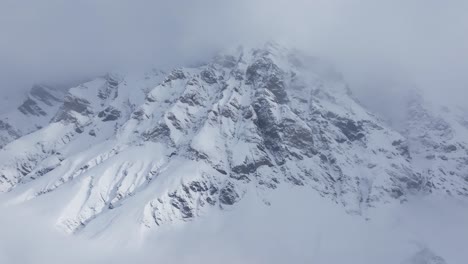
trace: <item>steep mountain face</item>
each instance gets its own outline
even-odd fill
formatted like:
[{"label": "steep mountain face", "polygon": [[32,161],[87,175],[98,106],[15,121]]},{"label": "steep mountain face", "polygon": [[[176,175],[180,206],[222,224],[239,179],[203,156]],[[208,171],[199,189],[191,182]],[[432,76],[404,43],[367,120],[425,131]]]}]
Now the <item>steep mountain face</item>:
[{"label": "steep mountain face", "polygon": [[232,209],[247,195],[257,195],[268,207],[269,197],[280,185],[301,186],[341,205],[348,213],[365,215],[368,208],[395,202],[403,202],[413,194],[467,196],[468,177],[466,173],[467,159],[468,126],[466,120],[456,119],[448,112],[438,118],[420,103],[412,103],[406,131],[399,133],[368,111],[354,99],[342,77],[324,62],[274,44],[268,44],[260,49],[239,49],[216,57],[208,63],[196,67],[176,69],[166,74],[157,70],[141,74],[110,74],[70,89],[66,93],[58,95],[45,88],[33,88],[27,101],[14,112],[3,117],[0,122],[2,148],[0,152],[0,192],[11,192],[15,202],[21,203],[47,196],[59,195],[62,189],[67,189],[67,196],[60,199],[61,212],[56,224],[67,232],[76,232],[103,215],[124,209],[125,203],[140,208],[138,219],[141,226],[151,228],[171,223],[188,221],[216,210]]}]

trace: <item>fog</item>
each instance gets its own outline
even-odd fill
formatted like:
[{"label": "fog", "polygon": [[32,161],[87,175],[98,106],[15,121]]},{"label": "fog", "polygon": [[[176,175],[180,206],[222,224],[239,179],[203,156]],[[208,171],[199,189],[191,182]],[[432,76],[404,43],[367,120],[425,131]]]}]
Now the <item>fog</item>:
[{"label": "fog", "polygon": [[345,213],[342,207],[303,188],[282,187],[269,198],[272,206],[266,206],[254,195],[245,197],[235,210],[218,211],[186,224],[153,230],[141,239],[127,239],[125,233],[138,233],[138,223],[108,227],[108,233],[102,233],[89,239],[86,234],[81,232],[72,237],[62,234],[53,226],[54,220],[50,218],[52,213],[44,211],[39,204],[19,207],[6,207],[0,204],[2,215],[0,219],[0,263],[132,263],[279,263],[321,263],[326,264],[359,263],[405,264],[430,263],[413,260],[414,256],[426,251],[444,258],[447,264],[465,264],[468,253],[464,248],[468,236],[466,202],[430,197],[413,197],[405,204],[390,204],[369,210],[365,213],[370,219]]},{"label": "fog", "polygon": [[397,90],[404,91],[409,87],[416,87],[422,91],[448,103],[462,103],[468,94],[468,33],[468,2],[463,0],[442,1],[438,0],[394,0],[390,1],[356,0],[241,0],[235,1],[201,0],[196,1],[102,0],[63,1],[59,0],[38,1],[30,0],[1,0],[0,5],[0,90],[3,98],[16,99],[21,97],[26,89],[34,82],[50,82],[90,76],[118,68],[131,68],[144,65],[154,65],[160,67],[172,67],[203,58],[233,43],[255,44],[273,40],[304,50],[312,55],[323,57],[333,61],[338,69],[342,71],[357,95],[367,101],[389,101],[383,98],[394,96]]}]

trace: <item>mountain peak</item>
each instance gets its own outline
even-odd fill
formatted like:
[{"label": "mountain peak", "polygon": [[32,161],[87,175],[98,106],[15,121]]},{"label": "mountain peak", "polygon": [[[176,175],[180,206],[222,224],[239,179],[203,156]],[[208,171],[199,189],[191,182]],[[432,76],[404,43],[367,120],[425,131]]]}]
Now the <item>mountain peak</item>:
[{"label": "mountain peak", "polygon": [[[58,214],[57,225],[67,232],[78,232],[93,223],[134,207],[141,208],[136,225],[151,229],[167,224],[188,222],[216,210],[233,210],[246,197],[254,195],[268,207],[270,194],[283,187],[306,188],[340,205],[349,213],[363,215],[371,208],[384,204],[405,202],[413,194],[448,193],[452,195],[467,195],[461,167],[450,176],[460,187],[448,190],[449,185],[436,185],[453,172],[443,169],[443,175],[435,170],[430,174],[414,160],[421,158],[420,149],[414,149],[412,134],[401,134],[378,119],[353,98],[341,75],[327,63],[273,43],[268,43],[259,49],[240,48],[230,53],[222,53],[206,64],[175,69],[168,73],[154,70],[138,74],[109,74],[68,89],[65,95],[56,99],[34,91],[41,103],[56,102],[41,121],[41,127],[23,131],[5,140],[5,145],[0,151],[0,190],[7,191],[18,203],[63,195],[63,190],[68,190],[57,205]],[[2,120],[2,133],[16,133],[12,124]],[[438,126],[415,123],[414,131],[422,127],[436,132]],[[462,152],[453,152],[460,156],[456,163],[463,166]],[[461,151],[467,143],[457,142],[455,148]],[[452,153],[452,145],[441,147]],[[34,122],[39,117],[27,115]]]}]

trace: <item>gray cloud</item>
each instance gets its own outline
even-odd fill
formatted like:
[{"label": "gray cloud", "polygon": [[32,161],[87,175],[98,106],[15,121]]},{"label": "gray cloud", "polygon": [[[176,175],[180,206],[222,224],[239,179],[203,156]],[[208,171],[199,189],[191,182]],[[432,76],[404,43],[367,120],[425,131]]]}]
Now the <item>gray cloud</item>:
[{"label": "gray cloud", "polygon": [[116,68],[147,64],[170,66],[204,57],[220,48],[236,43],[256,44],[272,38],[334,61],[350,81],[356,92],[366,98],[373,94],[390,96],[396,88],[387,85],[392,78],[405,76],[409,81],[398,80],[399,88],[413,83],[429,94],[434,94],[451,102],[467,95],[468,79],[468,37],[465,33],[468,28],[468,2],[461,0],[444,1],[436,0],[395,0],[391,1],[353,0],[241,0],[235,1],[201,0],[196,1],[102,0],[62,1],[58,0],[38,1],[29,0],[21,1],[5,0],[0,3],[0,89],[3,97],[17,95],[33,82],[75,78],[79,76],[90,75]]}]

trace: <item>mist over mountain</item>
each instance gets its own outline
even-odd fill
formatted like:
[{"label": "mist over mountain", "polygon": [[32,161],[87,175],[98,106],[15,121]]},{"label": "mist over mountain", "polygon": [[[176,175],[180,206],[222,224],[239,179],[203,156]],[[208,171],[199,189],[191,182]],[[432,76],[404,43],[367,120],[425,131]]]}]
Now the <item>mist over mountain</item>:
[{"label": "mist over mountain", "polygon": [[372,94],[389,96],[387,82],[397,74],[398,81],[406,85],[414,85],[437,98],[464,103],[459,98],[465,98],[468,83],[466,75],[468,38],[464,33],[468,23],[465,15],[468,8],[466,1],[459,0],[444,2],[435,0],[387,1],[354,0],[274,1],[261,0],[221,1],[210,0],[169,2],[140,0],[134,1],[121,1],[117,4],[112,1],[48,1],[42,4],[35,1],[16,1],[6,0],[1,3],[0,81],[3,94],[15,94],[17,89],[25,93],[33,83],[63,79],[73,79],[82,75],[93,75],[121,67],[133,68],[136,64],[167,65],[171,67],[212,55],[218,50],[241,44],[261,44],[269,40],[283,42],[317,56],[330,58],[348,78],[353,89],[371,89]]},{"label": "mist over mountain", "polygon": [[464,263],[468,256],[463,247],[467,242],[468,152],[468,108],[466,104],[468,77],[467,1],[340,1],[288,1],[125,1],[3,1],[0,5],[0,237],[0,263],[157,263],[362,263],[441,264]]}]

